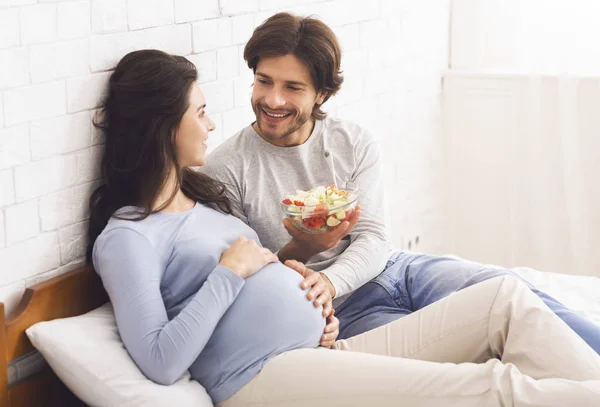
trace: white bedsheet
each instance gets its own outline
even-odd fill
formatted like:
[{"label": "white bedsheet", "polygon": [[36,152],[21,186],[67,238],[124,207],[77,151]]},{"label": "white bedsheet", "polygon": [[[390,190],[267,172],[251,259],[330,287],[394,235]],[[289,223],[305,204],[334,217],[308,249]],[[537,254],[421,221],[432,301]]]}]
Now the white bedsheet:
[{"label": "white bedsheet", "polygon": [[[540,290],[545,292],[561,302],[566,306],[583,316],[599,324],[600,324],[600,278],[589,276],[572,275],[546,272],[527,267],[514,267],[513,270]],[[445,254],[445,256],[462,260],[466,260],[462,257],[454,254]],[[502,267],[492,264],[485,265],[494,268],[502,268]]]},{"label": "white bedsheet", "polygon": [[522,267],[512,269],[517,272],[524,278],[538,288],[552,296],[570,308],[584,316],[600,324],[600,278],[587,276],[570,275],[538,271],[530,268]]}]

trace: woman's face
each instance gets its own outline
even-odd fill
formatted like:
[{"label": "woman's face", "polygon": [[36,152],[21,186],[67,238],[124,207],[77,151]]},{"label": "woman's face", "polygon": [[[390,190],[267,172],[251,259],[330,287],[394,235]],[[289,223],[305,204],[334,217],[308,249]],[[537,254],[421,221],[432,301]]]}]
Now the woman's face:
[{"label": "woman's face", "polygon": [[209,133],[215,129],[215,125],[205,113],[206,104],[204,96],[197,85],[194,84],[191,88],[188,98],[189,106],[182,118],[176,136],[176,144],[178,160],[181,167],[197,166],[201,166],[205,164],[207,146],[206,141],[208,139]]}]

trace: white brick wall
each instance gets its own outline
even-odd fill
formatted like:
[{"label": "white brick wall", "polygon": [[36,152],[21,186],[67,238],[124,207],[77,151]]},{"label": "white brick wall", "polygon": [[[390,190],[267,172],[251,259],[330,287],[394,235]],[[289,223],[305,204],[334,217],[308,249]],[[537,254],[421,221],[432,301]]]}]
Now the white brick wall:
[{"label": "white brick wall", "polygon": [[4,92],[4,110],[5,126],[10,126],[30,121],[52,117],[66,113],[66,86],[64,81],[56,81],[20,88],[8,90]]},{"label": "white brick wall", "polygon": [[21,125],[23,126],[14,127],[7,129],[0,130],[0,169],[21,165],[30,161],[30,155],[29,130],[27,125]]},{"label": "white brick wall", "polygon": [[59,230],[59,239],[61,264],[66,264],[76,260],[81,257],[81,254],[85,252],[87,241],[87,233],[88,221],[73,224]]},{"label": "white brick wall", "polygon": [[220,18],[218,19],[204,20],[193,25],[193,44],[195,53],[228,46],[232,44],[232,18]]},{"label": "white brick wall", "polygon": [[218,0],[205,0],[201,1],[193,0],[174,0],[175,20],[176,23],[191,22],[211,18],[215,18],[219,16],[219,4]]},{"label": "white brick wall", "polygon": [[196,66],[198,70],[199,78],[200,82],[204,82],[213,81],[217,79],[217,50],[205,52],[188,56],[188,59]]},{"label": "white brick wall", "polygon": [[45,45],[32,46],[30,49],[30,72],[32,83],[44,82],[89,73],[89,43],[88,39],[76,40]]},{"label": "white brick wall", "polygon": [[152,27],[168,25],[174,23],[173,0],[127,0],[128,24],[130,30],[135,30]]},{"label": "white brick wall", "polygon": [[[1,249],[5,247],[5,235],[4,216],[4,211],[0,211],[0,249]],[[0,181],[2,180],[0,177]]]},{"label": "white brick wall", "polygon": [[69,113],[92,109],[96,107],[105,93],[107,81],[110,75],[109,71],[100,73],[71,78],[67,80],[67,109]]},{"label": "white brick wall", "polygon": [[252,71],[248,69],[244,64],[241,68],[243,71],[242,75],[233,79],[234,93],[234,107],[240,107],[248,104],[251,98],[252,91],[251,86],[253,82],[253,78]]},{"label": "white brick wall", "polygon": [[184,55],[191,53],[191,27],[187,24],[179,24],[153,28],[137,31],[131,31],[122,33],[106,35],[92,36],[90,42],[91,53],[90,51],[91,68],[92,72],[104,71],[113,68],[120,58],[129,52],[136,50],[148,48],[158,48],[168,52]]},{"label": "white brick wall", "polygon": [[217,75],[218,79],[232,78],[238,76],[239,70],[239,65],[238,61],[239,57],[239,50],[238,46],[231,46],[217,50]]},{"label": "white brick wall", "polygon": [[63,40],[76,38],[87,37],[91,31],[90,2],[89,0],[82,1],[78,1],[57,4],[57,16],[58,38]]},{"label": "white brick wall", "polygon": [[51,232],[49,233],[43,233],[34,238],[16,244],[10,245],[3,249],[0,256],[0,287],[6,285],[13,284],[19,281],[57,268],[60,264],[60,258],[57,232]]},{"label": "white brick wall", "polygon": [[20,13],[21,35],[21,44],[26,45],[38,43],[51,42],[55,40],[57,36],[57,8],[55,4],[40,4],[21,8]]},{"label": "white brick wall", "polygon": [[68,187],[74,185],[76,181],[77,161],[75,155],[57,155],[41,160],[28,163],[24,165],[15,167],[14,171],[16,199],[18,203],[34,198],[43,196]]},{"label": "white brick wall", "polygon": [[70,115],[61,116],[32,123],[30,131],[31,155],[33,160],[37,160],[83,149],[90,146],[92,141],[91,132],[91,121],[89,113],[86,111]]},{"label": "white brick wall", "polygon": [[255,27],[254,19],[255,15],[251,14],[243,14],[245,15],[234,16],[232,19],[232,44],[245,44],[248,39],[250,38]]},{"label": "white brick wall", "polygon": [[242,0],[244,1],[236,0],[219,0],[221,8],[221,12],[225,15],[233,15],[247,13],[251,12],[255,12],[259,10],[259,0]]},{"label": "white brick wall", "polygon": [[40,198],[39,209],[42,231],[51,231],[86,219],[88,215],[86,214],[89,197],[95,187],[97,187],[98,182],[96,181],[69,188]]},{"label": "white brick wall", "polygon": [[6,242],[8,245],[12,245],[34,237],[39,234],[40,230],[39,225],[38,204],[37,200],[32,200],[22,204],[14,205],[9,207],[5,210],[6,220]]},{"label": "white brick wall", "polygon": [[254,28],[275,12],[283,10],[316,15],[332,26],[342,43],[345,81],[341,93],[324,106],[329,113],[363,123],[383,144],[389,198],[394,204],[392,235],[396,247],[405,247],[419,234],[419,250],[435,251],[439,248],[440,214],[437,196],[441,188],[439,108],[441,72],[447,67],[449,0],[395,1],[391,0],[120,0],[0,0],[0,300],[9,300],[8,310],[24,287],[63,272],[81,263],[84,248],[88,197],[97,184],[102,138],[90,123],[112,68],[123,55],[135,49],[158,48],[188,57],[198,67],[201,87],[207,98],[208,110],[218,129],[209,135],[209,150],[253,121],[250,100],[252,74],[242,59],[243,47]]},{"label": "white brick wall", "polygon": [[229,80],[219,80],[217,81],[209,82],[202,84],[201,88],[205,96],[207,103],[207,112],[222,112],[231,109],[234,105],[233,81]]},{"label": "white brick wall", "polygon": [[0,207],[7,207],[11,205],[15,202],[14,183],[13,176],[13,172],[12,168],[10,169],[0,170]]},{"label": "white brick wall", "polygon": [[29,83],[29,75],[28,52],[27,48],[10,48],[12,49],[0,50],[0,89],[24,85]]},{"label": "white brick wall", "polygon": [[126,0],[92,0],[91,11],[91,25],[92,33],[96,34],[127,30],[127,5]]},{"label": "white brick wall", "polygon": [[0,49],[15,46],[19,44],[19,11],[16,7],[12,9],[0,10]]}]

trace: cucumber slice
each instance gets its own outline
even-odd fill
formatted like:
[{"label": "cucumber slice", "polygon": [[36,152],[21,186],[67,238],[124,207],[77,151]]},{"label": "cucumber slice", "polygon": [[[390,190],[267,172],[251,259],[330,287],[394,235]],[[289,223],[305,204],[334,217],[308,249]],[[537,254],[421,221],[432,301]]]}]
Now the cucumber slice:
[{"label": "cucumber slice", "polygon": [[333,216],[329,216],[326,222],[328,226],[333,227],[337,226],[342,222]]}]

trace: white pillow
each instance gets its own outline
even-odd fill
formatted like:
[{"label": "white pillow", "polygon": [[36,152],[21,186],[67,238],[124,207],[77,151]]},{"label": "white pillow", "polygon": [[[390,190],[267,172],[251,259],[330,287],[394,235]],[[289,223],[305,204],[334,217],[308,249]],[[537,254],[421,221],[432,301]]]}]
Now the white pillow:
[{"label": "white pillow", "polygon": [[171,386],[162,386],[147,379],[131,359],[118,334],[115,318],[111,304],[107,303],[95,310],[79,316],[42,322],[33,325],[26,330],[26,334],[56,374],[76,396],[90,406],[105,407],[124,406],[213,407],[212,402],[204,388],[190,377],[189,373]]}]

